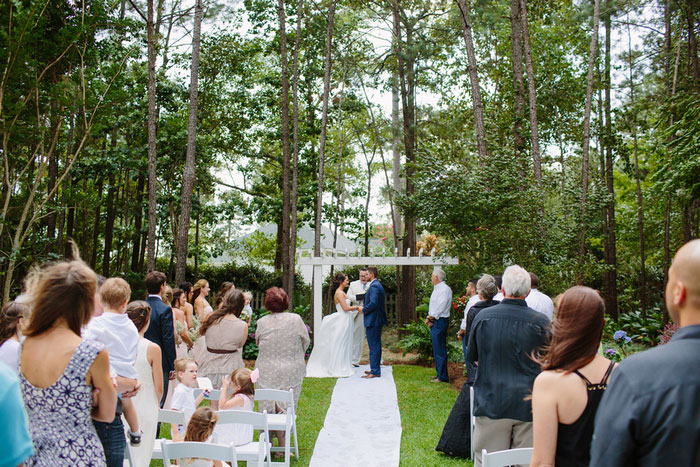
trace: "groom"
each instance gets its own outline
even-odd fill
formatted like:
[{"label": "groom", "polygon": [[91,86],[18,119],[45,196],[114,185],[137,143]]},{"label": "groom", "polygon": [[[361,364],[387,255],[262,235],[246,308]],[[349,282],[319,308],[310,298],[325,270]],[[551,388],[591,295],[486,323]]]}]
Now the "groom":
[{"label": "groom", "polygon": [[381,338],[382,326],[388,324],[385,308],[385,293],[383,287],[377,279],[378,271],[376,267],[368,267],[366,273],[368,285],[364,300],[364,306],[362,310],[364,317],[364,324],[366,331],[366,335],[369,348],[370,370],[365,372],[364,378],[376,378],[381,376],[380,361],[381,363]]}]

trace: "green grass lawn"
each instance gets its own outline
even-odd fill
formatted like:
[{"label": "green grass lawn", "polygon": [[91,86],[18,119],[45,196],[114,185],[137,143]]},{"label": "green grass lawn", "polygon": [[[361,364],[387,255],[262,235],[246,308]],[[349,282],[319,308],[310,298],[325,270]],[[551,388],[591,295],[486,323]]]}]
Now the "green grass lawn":
[{"label": "green grass lawn", "polygon": [[402,426],[401,452],[400,467],[454,466],[460,466],[464,467],[473,465],[471,461],[459,458],[448,457],[435,450],[445,423],[458,395],[457,391],[448,384],[440,383],[431,383],[430,379],[434,377],[435,369],[412,365],[393,365],[392,370],[396,386]]},{"label": "green grass lawn", "polygon": [[[392,369],[396,386],[402,426],[400,467],[454,466],[472,467],[471,461],[447,457],[435,450],[445,422],[459,393],[449,385],[433,383],[429,381],[434,375],[434,369],[411,365],[394,365]],[[292,458],[291,466],[308,466],[311,458],[317,437],[323,425],[336,380],[332,378],[305,378],[297,410],[298,415],[299,459]],[[160,436],[170,438],[169,425],[162,425]],[[162,466],[162,462],[153,460],[150,467]]]}]

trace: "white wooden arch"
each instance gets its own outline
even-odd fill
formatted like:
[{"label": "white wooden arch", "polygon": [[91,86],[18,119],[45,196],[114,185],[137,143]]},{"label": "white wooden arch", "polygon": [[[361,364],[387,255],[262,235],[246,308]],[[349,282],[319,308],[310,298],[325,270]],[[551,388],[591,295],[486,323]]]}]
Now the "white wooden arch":
[{"label": "white wooden arch", "polygon": [[439,257],[435,255],[435,248],[431,251],[430,256],[423,256],[423,249],[419,250],[418,256],[410,256],[410,248],[404,256],[397,256],[397,249],[394,256],[350,256],[345,252],[339,252],[345,256],[338,256],[339,251],[332,251],[332,255],[317,256],[305,256],[299,255],[297,259],[297,266],[313,266],[313,276],[312,289],[314,316],[314,336],[318,335],[322,318],[322,296],[323,266],[348,266],[352,265],[373,266],[387,265],[392,266],[431,266],[454,265],[458,264],[458,259],[453,257]]}]

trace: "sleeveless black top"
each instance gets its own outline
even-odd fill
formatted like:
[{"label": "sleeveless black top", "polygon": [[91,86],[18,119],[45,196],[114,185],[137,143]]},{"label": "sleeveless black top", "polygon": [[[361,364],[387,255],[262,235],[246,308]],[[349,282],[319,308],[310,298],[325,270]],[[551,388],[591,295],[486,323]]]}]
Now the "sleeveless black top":
[{"label": "sleeveless black top", "polygon": [[607,382],[615,363],[611,362],[601,382],[596,384],[591,383],[586,377],[576,370],[573,372],[583,379],[587,386],[588,399],[585,409],[579,418],[573,424],[558,424],[558,434],[555,461],[556,467],[587,467],[590,463],[590,450],[594,428],[594,421],[596,413],[604,392],[607,386]]}]

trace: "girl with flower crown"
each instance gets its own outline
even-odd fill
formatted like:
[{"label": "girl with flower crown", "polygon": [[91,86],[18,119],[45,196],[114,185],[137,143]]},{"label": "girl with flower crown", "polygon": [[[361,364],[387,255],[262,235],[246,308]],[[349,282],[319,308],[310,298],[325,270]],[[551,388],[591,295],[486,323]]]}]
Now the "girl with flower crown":
[{"label": "girl with flower crown", "polygon": [[[236,410],[253,411],[253,404],[255,392],[255,384],[260,372],[256,369],[252,371],[246,368],[241,368],[233,371],[230,376],[224,376],[222,380],[222,386],[219,401],[219,410]],[[253,429],[252,425],[240,424],[225,424],[219,426],[215,429],[218,444],[232,444],[239,446],[253,441]],[[233,394],[229,397],[229,388],[232,390]]]}]

